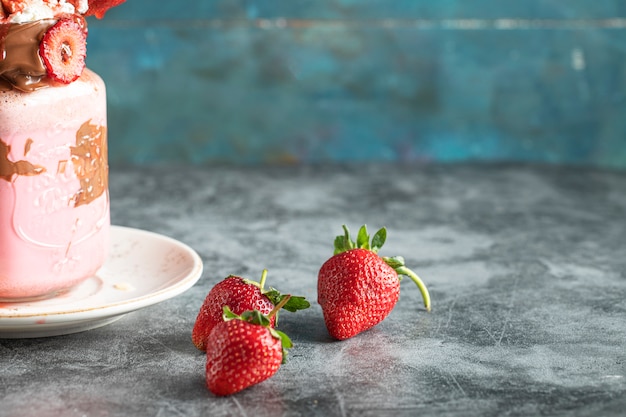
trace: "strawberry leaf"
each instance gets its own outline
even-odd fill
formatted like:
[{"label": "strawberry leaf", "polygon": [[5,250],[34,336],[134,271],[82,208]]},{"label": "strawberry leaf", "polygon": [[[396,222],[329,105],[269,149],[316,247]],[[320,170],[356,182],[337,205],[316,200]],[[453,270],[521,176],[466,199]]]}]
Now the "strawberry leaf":
[{"label": "strawberry leaf", "polygon": [[277,290],[273,288],[269,288],[271,289],[263,292],[263,296],[264,295],[271,301],[274,306],[278,304],[280,302],[282,294]]},{"label": "strawberry leaf", "polygon": [[[299,310],[303,310],[310,307],[310,303],[302,296],[292,296],[282,308],[286,310],[291,312],[295,312]],[[271,287],[270,290],[263,293],[265,294],[274,305],[278,305],[287,295],[282,294],[277,290]]]},{"label": "strawberry leaf", "polygon": [[[304,297],[300,296],[292,296],[288,301],[282,308],[288,311],[293,312],[306,309],[310,307],[310,303]],[[282,300],[287,295],[282,295],[280,299]]]},{"label": "strawberry leaf", "polygon": [[341,235],[335,238],[334,245],[334,253],[335,255],[346,251],[349,250],[346,245],[346,243],[345,236]]},{"label": "strawberry leaf", "polygon": [[[294,312],[305,309],[310,307],[310,303],[302,296],[296,296],[284,295],[271,286],[269,290],[264,289],[267,276],[267,269],[263,269],[260,282],[253,281],[248,279],[243,279],[244,282],[258,287],[263,295],[267,297],[274,306],[279,305],[286,297],[290,297],[282,307],[287,311]],[[275,326],[278,321],[278,314],[276,314],[276,319]]]},{"label": "strawberry leaf", "polygon": [[382,228],[375,233],[371,240],[371,245],[370,242],[370,237],[365,224],[358,231],[356,243],[351,239],[347,226],[343,225],[344,234],[336,237],[334,243],[334,255],[335,255],[357,248],[369,250],[375,253],[377,253],[386,241],[387,232],[385,227]]},{"label": "strawberry leaf", "polygon": [[376,232],[372,239],[371,247],[371,251],[375,253],[377,253],[384,244],[386,240],[386,228],[384,227],[382,228]]},{"label": "strawberry leaf", "polygon": [[382,259],[390,266],[395,270],[398,268],[406,266],[405,265],[405,261],[403,257],[401,256],[396,256],[394,257],[383,257]]},{"label": "strawberry leaf", "polygon": [[366,249],[370,250],[369,238],[369,234],[368,234],[366,225],[363,225],[359,230],[357,236],[356,247],[359,248]]},{"label": "strawberry leaf", "polygon": [[346,225],[343,225],[345,241],[345,245],[350,249],[356,248],[355,247],[355,242],[351,239],[349,230]]},{"label": "strawberry leaf", "polygon": [[223,307],[223,315],[224,321],[236,320],[240,320],[245,321],[252,324],[259,325],[269,328],[271,327],[271,322],[269,317],[264,315],[260,311],[256,310],[249,310],[244,312],[240,315],[233,313],[227,305]]},{"label": "strawberry leaf", "polygon": [[235,319],[241,319],[241,316],[238,315],[234,313],[230,310],[229,306],[225,305],[224,307],[223,305],[223,317],[224,321],[229,321]]},{"label": "strawberry leaf", "polygon": [[291,340],[284,332],[271,328],[270,327],[270,332],[273,337],[281,341],[282,349],[282,364],[286,363],[288,351],[286,351],[294,346]]},{"label": "strawberry leaf", "polygon": [[270,327],[271,323],[270,319],[259,311],[257,310],[248,311],[244,312],[241,316],[243,320],[248,322],[252,324],[260,325],[264,327]]},{"label": "strawberry leaf", "polygon": [[334,245],[334,255],[348,251],[357,247],[356,243],[351,240],[349,231],[346,225],[343,225],[344,235],[340,235],[335,238]]},{"label": "strawberry leaf", "polygon": [[334,253],[335,255],[356,248],[357,246],[355,242],[351,240],[349,231],[347,226],[343,225],[344,235],[340,235],[335,238],[334,247],[335,245]]}]

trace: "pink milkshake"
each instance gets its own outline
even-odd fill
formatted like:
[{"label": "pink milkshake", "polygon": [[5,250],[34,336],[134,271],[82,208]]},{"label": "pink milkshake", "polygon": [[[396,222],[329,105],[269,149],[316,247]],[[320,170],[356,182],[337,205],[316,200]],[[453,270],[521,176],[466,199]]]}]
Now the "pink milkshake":
[{"label": "pink milkshake", "polygon": [[[106,260],[109,244],[109,214],[106,101],[105,85],[99,76],[84,67],[84,42],[87,30],[83,15],[95,14],[86,0],[67,1],[51,0],[10,1],[0,0],[0,301],[14,301],[55,296],[96,273]],[[97,1],[101,18],[103,3]],[[20,21],[34,15],[33,21]]]}]

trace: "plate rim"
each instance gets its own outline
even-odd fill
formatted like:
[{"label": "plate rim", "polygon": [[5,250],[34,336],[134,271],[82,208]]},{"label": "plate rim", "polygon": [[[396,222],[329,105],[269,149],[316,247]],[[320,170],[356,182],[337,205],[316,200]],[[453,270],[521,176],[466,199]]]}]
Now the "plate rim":
[{"label": "plate rim", "polygon": [[[6,309],[0,308],[0,338],[11,333],[21,333],[36,332],[38,326],[43,333],[46,327],[61,327],[65,325],[69,327],[73,324],[105,319],[123,315],[164,301],[181,294],[192,287],[201,278],[204,267],[202,260],[198,253],[188,245],[174,238],[148,230],[118,225],[111,225],[111,234],[118,233],[131,233],[135,235],[142,235],[154,240],[160,240],[181,249],[191,260],[189,271],[174,282],[162,288],[125,299],[98,305],[88,308],[79,308],[72,310],[66,310],[61,306],[56,311],[36,312],[13,315],[2,315],[1,311]],[[38,303],[34,301],[30,305]],[[43,323],[37,323],[40,319]],[[112,244],[116,241],[111,239]]]}]

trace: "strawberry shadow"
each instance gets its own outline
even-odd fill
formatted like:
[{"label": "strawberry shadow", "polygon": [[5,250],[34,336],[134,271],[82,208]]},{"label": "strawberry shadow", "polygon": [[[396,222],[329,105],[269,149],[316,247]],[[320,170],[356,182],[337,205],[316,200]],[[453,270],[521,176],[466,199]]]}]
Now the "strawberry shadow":
[{"label": "strawberry shadow", "polygon": [[281,314],[277,328],[289,335],[294,344],[303,343],[328,343],[337,342],[329,334],[325,325],[321,309],[316,305],[312,305],[309,309],[292,314],[286,312]]}]

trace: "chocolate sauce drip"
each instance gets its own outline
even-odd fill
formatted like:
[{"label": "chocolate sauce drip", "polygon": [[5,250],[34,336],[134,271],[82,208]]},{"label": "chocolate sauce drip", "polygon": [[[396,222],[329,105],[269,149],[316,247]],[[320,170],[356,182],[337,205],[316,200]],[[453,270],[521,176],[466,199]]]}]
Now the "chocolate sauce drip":
[{"label": "chocolate sauce drip", "polygon": [[[73,198],[75,206],[91,203],[108,190],[107,132],[106,126],[91,124],[90,120],[81,125],[76,134],[76,146],[70,146],[71,158],[75,173],[80,183],[80,188]],[[39,175],[46,171],[44,167],[39,166],[25,160],[11,161],[8,156],[12,148],[0,139],[0,179],[11,182],[15,176],[30,176]],[[59,161],[59,171],[64,173],[67,161]],[[26,148],[30,147],[32,140],[28,139]]]},{"label": "chocolate sauce drip", "polygon": [[0,139],[0,178],[10,182],[14,176],[29,176],[38,175],[45,172],[45,168],[31,164],[30,162],[24,160],[14,161],[16,162],[10,161],[8,156],[11,150],[10,146],[5,143]]},{"label": "chocolate sauce drip", "polygon": [[74,196],[75,206],[79,206],[85,204],[89,204],[107,191],[108,187],[107,137],[107,130],[105,126],[93,125],[88,121],[81,126],[76,135],[76,146],[71,146],[71,156],[75,173],[80,181],[81,187],[80,191]]},{"label": "chocolate sauce drip", "polygon": [[53,18],[33,22],[20,24],[0,24],[0,91],[7,91],[13,88],[27,92],[33,91],[50,85],[51,81],[46,77],[46,69],[39,53],[39,45],[46,30],[56,22]]}]

